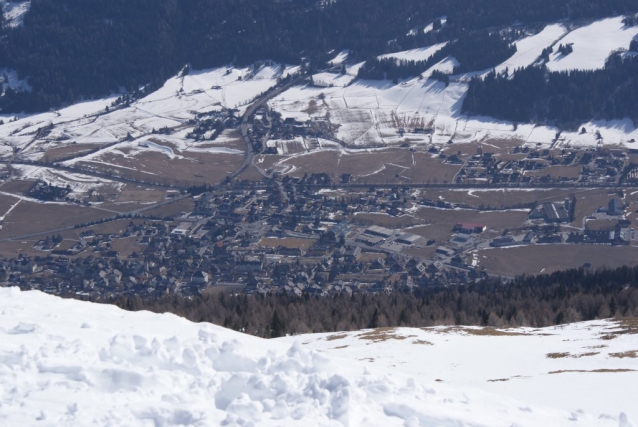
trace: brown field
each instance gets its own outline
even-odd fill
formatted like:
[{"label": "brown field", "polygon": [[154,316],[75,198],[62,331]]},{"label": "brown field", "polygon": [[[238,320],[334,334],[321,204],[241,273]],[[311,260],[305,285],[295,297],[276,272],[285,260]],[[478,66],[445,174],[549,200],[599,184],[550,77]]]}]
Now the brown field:
[{"label": "brown field", "polygon": [[[166,184],[189,185],[195,185],[203,183],[213,184],[219,182],[240,167],[244,159],[243,155],[186,152],[180,153],[174,149],[176,154],[182,155],[186,158],[178,158],[172,159],[164,154],[152,151],[139,153],[133,157],[125,157],[111,153],[105,153],[97,161],[81,161],[77,164],[82,167],[88,167],[99,172],[108,173],[115,171],[121,176],[131,179],[142,180]],[[170,145],[163,141],[162,145]],[[102,164],[102,162],[110,163],[108,165]]]},{"label": "brown field", "polygon": [[194,205],[192,199],[188,198],[184,198],[176,202],[160,206],[143,212],[144,215],[161,216],[171,216],[176,215],[182,212],[189,212],[193,210]]},{"label": "brown field", "polygon": [[238,175],[236,179],[240,181],[244,180],[251,181],[259,181],[264,178],[263,177],[257,170],[254,166],[250,165],[240,174]]},{"label": "brown field", "polygon": [[402,251],[404,254],[412,256],[426,259],[434,256],[436,249],[436,245],[430,245],[432,246],[427,246],[419,248],[408,248]]},{"label": "brown field", "polygon": [[479,267],[491,273],[506,276],[514,276],[524,274],[550,273],[555,271],[581,267],[585,263],[590,263],[592,268],[607,267],[613,268],[617,267],[638,265],[638,248],[632,247],[616,247],[596,245],[534,245],[503,249],[497,249],[483,250],[478,253]]},{"label": "brown field", "polygon": [[15,180],[11,181],[8,181],[0,185],[0,191],[16,194],[26,194],[31,188],[34,184],[36,180]]},{"label": "brown field", "polygon": [[316,243],[316,240],[309,239],[289,238],[262,238],[259,243],[260,246],[276,248],[280,246],[288,248],[297,248],[305,250],[312,246],[312,245]]},{"label": "brown field", "polygon": [[376,225],[393,229],[400,229],[420,224],[425,222],[408,215],[397,217],[390,216],[386,214],[375,214],[361,213],[351,217],[350,221],[365,225]]},{"label": "brown field", "polygon": [[573,191],[576,195],[577,200],[575,214],[575,221],[571,224],[578,227],[582,227],[582,219],[587,216],[592,215],[596,210],[602,206],[607,206],[610,199],[618,196],[613,190],[603,189],[584,189],[582,190]]},{"label": "brown field", "polygon": [[465,203],[471,206],[476,207],[480,206],[489,207],[496,209],[521,205],[534,202],[540,203],[544,202],[555,201],[561,202],[572,194],[583,190],[532,189],[528,191],[524,190],[505,189],[489,190],[449,190],[430,189],[421,191],[421,197],[432,200],[439,200],[439,198],[451,203]]},{"label": "brown field", "polygon": [[125,258],[132,254],[133,252],[137,252],[138,254],[143,251],[145,247],[137,243],[137,237],[128,237],[130,238],[115,239],[111,241],[111,248],[116,251],[120,252],[119,257],[121,258]]},{"label": "brown field", "polygon": [[65,145],[54,147],[47,150],[44,154],[42,158],[43,161],[54,162],[63,160],[87,154],[92,150],[100,147],[100,144],[69,144]]},{"label": "brown field", "polygon": [[118,195],[116,202],[123,202],[121,203],[132,202],[143,203],[160,202],[164,200],[166,193],[164,190],[151,189],[127,184]]},{"label": "brown field", "polygon": [[369,183],[415,183],[436,182],[451,182],[456,173],[460,170],[460,166],[445,164],[437,159],[432,159],[430,154],[417,152],[412,152],[408,150],[395,148],[387,150],[349,154],[335,151],[323,151],[282,161],[282,165],[290,164],[297,168],[291,175],[300,177],[305,173],[327,173],[338,176],[347,172],[357,177],[358,182]]},{"label": "brown field", "polygon": [[6,195],[0,194],[0,216],[4,215],[7,211],[12,206],[19,200],[18,198]]},{"label": "brown field", "polygon": [[549,175],[555,178],[562,178],[560,177],[571,179],[579,177],[582,170],[582,167],[579,165],[575,165],[571,166],[550,166],[544,169],[535,171],[527,171],[526,175],[541,177]]},{"label": "brown field", "polygon": [[448,226],[450,229],[458,222],[468,222],[481,224],[485,224],[488,228],[492,228],[500,230],[507,229],[516,228],[522,225],[528,215],[527,211],[484,211],[482,212],[470,210],[447,210],[422,207],[415,215],[433,224],[440,224]]},{"label": "brown field", "polygon": [[85,207],[71,205],[41,204],[23,201],[13,209],[3,222],[3,226],[0,232],[0,238],[6,238],[43,232],[71,226],[80,223],[92,221],[111,216],[112,213]]}]

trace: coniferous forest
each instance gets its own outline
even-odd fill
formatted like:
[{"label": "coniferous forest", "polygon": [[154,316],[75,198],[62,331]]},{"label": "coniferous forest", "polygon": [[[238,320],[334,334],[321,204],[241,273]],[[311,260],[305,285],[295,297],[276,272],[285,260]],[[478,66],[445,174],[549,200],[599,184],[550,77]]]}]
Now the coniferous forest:
[{"label": "coniferous forest", "polygon": [[[544,68],[532,66],[517,71],[513,76],[491,73],[485,79],[472,79],[463,106],[465,112],[489,116],[519,122],[536,122],[553,124],[566,128],[574,128],[584,121],[592,119],[602,119],[606,120],[628,117],[638,124],[638,56],[624,56],[617,54],[609,58],[604,69],[593,71],[547,72]],[[635,40],[631,48],[636,48]]]},{"label": "coniferous forest", "polygon": [[[531,24],[564,19],[592,18],[638,11],[635,0],[404,0],[343,0],[326,3],[313,0],[33,0],[22,26],[12,27],[3,24],[0,36],[0,66],[16,70],[34,89],[30,92],[8,93],[0,102],[1,112],[40,111],[88,98],[126,90],[132,92],[142,86],[156,87],[188,63],[199,69],[232,63],[244,65],[263,58],[289,63],[300,63],[303,57],[312,68],[324,64],[331,50],[350,48],[353,59],[363,60],[380,54],[419,47],[437,42],[456,40],[455,54],[460,57],[462,68],[488,67],[514,52],[507,43],[491,40],[485,30],[518,22]],[[440,31],[427,33],[412,30],[435,22],[441,16],[447,16],[446,24]]]},{"label": "coniferous forest", "polygon": [[220,293],[187,298],[172,296],[156,299],[122,296],[97,302],[111,303],[132,311],[145,310],[174,313],[196,322],[209,322],[263,337],[275,337],[289,334],[329,332],[393,326],[471,325],[501,327],[527,326],[540,327],[612,317],[638,317],[638,268],[624,267],[612,270],[601,270],[592,273],[579,269],[532,277],[522,277],[508,284],[495,280],[477,285],[422,289],[411,293],[398,291],[390,294],[340,294],[330,297],[300,296],[284,294],[253,295]]}]

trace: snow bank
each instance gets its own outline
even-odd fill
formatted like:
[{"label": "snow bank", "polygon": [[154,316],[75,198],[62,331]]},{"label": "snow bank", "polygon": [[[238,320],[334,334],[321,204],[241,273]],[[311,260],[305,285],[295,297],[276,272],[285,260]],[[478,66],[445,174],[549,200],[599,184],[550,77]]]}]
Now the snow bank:
[{"label": "snow bank", "polygon": [[[515,400],[474,389],[463,390],[443,385],[422,385],[404,375],[376,375],[364,367],[369,361],[360,361],[346,368],[339,359],[331,360],[315,351],[307,350],[298,342],[266,341],[208,324],[195,324],[174,316],[146,312],[128,313],[114,307],[61,299],[33,291],[21,292],[16,288],[0,288],[0,421],[7,426],[49,425],[54,426],[335,426],[527,426],[550,425],[555,426],[582,425],[618,426],[618,419],[595,419],[583,412],[575,413],[531,407]],[[624,414],[619,423],[629,422]]]}]

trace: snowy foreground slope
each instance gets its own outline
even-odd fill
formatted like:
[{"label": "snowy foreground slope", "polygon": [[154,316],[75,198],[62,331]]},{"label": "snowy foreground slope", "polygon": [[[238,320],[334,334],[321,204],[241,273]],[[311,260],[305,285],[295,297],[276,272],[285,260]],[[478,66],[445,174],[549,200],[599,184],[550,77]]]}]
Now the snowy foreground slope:
[{"label": "snowy foreground slope", "polygon": [[[130,313],[111,307],[61,299],[40,293],[3,288],[0,294],[0,426],[179,426],[509,426],[631,426],[626,414],[617,412],[591,412],[587,406],[569,411],[527,404],[510,397],[449,383],[424,380],[423,371],[439,369],[435,374],[448,378],[457,367],[462,371],[471,367],[457,366],[441,369],[416,353],[406,365],[397,361],[408,358],[407,345],[420,348],[422,344],[412,343],[413,330],[405,330],[406,339],[369,340],[358,348],[327,351],[329,347],[345,346],[359,339],[361,332],[326,341],[326,334],[266,341],[207,324],[195,324],[171,315],[159,315],[146,312]],[[475,369],[481,369],[486,346],[492,348],[495,367],[502,363],[504,370],[520,363],[516,360],[503,360],[509,353],[498,347],[516,343],[492,341],[497,336],[473,336],[477,342],[467,341],[456,349],[468,355],[473,353],[473,344],[479,347]],[[618,393],[600,396],[598,407],[615,407],[615,400],[624,393],[631,396],[636,379],[635,374],[626,372],[613,376]],[[604,327],[613,326],[608,322],[595,322],[598,326],[576,325],[558,333],[561,339],[589,340]],[[379,351],[386,360],[392,353],[397,356],[396,368],[376,365],[359,357],[376,358]],[[625,335],[608,342],[611,346],[637,344],[635,336]],[[455,334],[442,333],[440,341],[455,341]],[[580,396],[596,395],[597,389],[581,389]],[[629,410],[635,410],[635,391],[632,401],[625,399]],[[561,381],[579,383],[573,376],[562,376]],[[542,347],[545,337],[538,337],[534,345]],[[635,358],[620,359],[636,367]],[[311,349],[321,342],[322,346],[323,353]],[[437,352],[438,342],[427,350]],[[433,339],[437,331],[428,330]],[[374,336],[388,332],[375,331]]]}]

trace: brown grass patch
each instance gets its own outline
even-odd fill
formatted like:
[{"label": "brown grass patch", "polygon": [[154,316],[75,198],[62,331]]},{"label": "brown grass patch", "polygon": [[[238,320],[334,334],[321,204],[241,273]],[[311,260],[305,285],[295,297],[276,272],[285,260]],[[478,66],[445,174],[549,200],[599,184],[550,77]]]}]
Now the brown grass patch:
[{"label": "brown grass patch", "polygon": [[385,327],[383,328],[379,328],[357,335],[358,339],[367,340],[374,342],[383,342],[391,339],[394,340],[404,340],[408,338],[413,338],[417,336],[411,335],[397,335],[396,332],[397,328],[389,327]]},{"label": "brown grass patch", "polygon": [[[517,332],[493,328],[494,327],[485,327],[476,329],[458,326],[451,326],[441,330],[434,330],[438,333],[465,333],[469,335],[478,336],[528,336],[528,334]],[[420,328],[427,331],[432,331],[432,328]]]},{"label": "brown grass patch", "polygon": [[607,328],[607,332],[603,332],[601,338],[605,340],[610,340],[615,338],[621,335],[634,335],[638,334],[638,318],[623,318],[619,319],[614,319],[613,322],[617,325]]},{"label": "brown grass patch", "polygon": [[634,350],[632,351],[628,351],[616,353],[610,353],[609,355],[610,357],[619,358],[638,358],[638,350]]},{"label": "brown grass patch", "polygon": [[349,335],[345,334],[335,334],[327,337],[326,336],[326,341],[332,341],[346,338]]},{"label": "brown grass patch", "polygon": [[565,353],[548,353],[545,357],[554,359],[561,358],[577,358],[594,356],[599,354],[599,352],[590,352],[578,354],[573,355],[568,352],[563,352]]},{"label": "brown grass patch", "polygon": [[44,233],[66,227],[70,227],[80,223],[89,222],[114,215],[110,212],[106,212],[87,207],[72,205],[42,204],[23,201],[15,207],[4,220],[2,229],[0,231],[0,238],[13,237],[38,233]]},{"label": "brown grass patch", "polygon": [[516,247],[504,249],[500,248],[488,250],[482,250],[478,252],[478,258],[481,266],[491,273],[511,277],[524,274],[550,273],[571,268],[579,268],[585,263],[591,263],[592,268],[608,267],[612,268],[638,265],[638,248],[628,246],[616,247],[593,245],[564,245],[537,245]]},{"label": "brown grass patch", "polygon": [[301,249],[305,250],[312,246],[317,241],[312,239],[290,238],[262,238],[259,243],[260,246],[275,248],[282,246],[283,247],[290,248]]},{"label": "brown grass patch", "polygon": [[348,345],[345,345],[341,346],[335,347],[332,349],[343,349],[349,347]]},{"label": "brown grass patch", "polygon": [[417,339],[417,340],[412,341],[412,344],[423,345],[427,345],[431,346],[434,345],[434,344],[428,341],[424,340]]},{"label": "brown grass patch", "polygon": [[564,353],[549,353],[545,356],[548,358],[556,359],[559,358],[565,358],[570,356],[570,353],[566,352]]},{"label": "brown grass patch", "polygon": [[634,372],[638,372],[633,369],[597,369],[595,370],[566,370],[552,371],[547,374],[551,374],[572,373],[619,373]]},{"label": "brown grass patch", "polygon": [[101,144],[69,144],[67,145],[59,146],[47,150],[42,157],[42,160],[50,162],[55,162],[68,159],[86,154],[87,154],[91,151],[101,147]]}]

